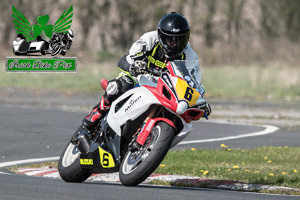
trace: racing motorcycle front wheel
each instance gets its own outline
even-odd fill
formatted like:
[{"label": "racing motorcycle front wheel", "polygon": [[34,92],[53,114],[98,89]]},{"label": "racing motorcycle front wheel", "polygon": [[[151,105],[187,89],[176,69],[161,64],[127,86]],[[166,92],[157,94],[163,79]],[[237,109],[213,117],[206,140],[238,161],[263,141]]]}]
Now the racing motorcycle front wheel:
[{"label": "racing motorcycle front wheel", "polygon": [[51,54],[53,56],[57,55],[61,50],[61,46],[57,43],[56,43],[52,45],[52,49]]},{"label": "racing motorcycle front wheel", "polygon": [[86,180],[91,174],[91,173],[86,171],[81,168],[80,161],[80,152],[77,147],[78,146],[71,143],[73,142],[69,142],[67,146],[63,152],[62,153],[58,162],[58,170],[61,177],[64,181],[69,182],[75,182],[80,183]]},{"label": "racing motorcycle front wheel", "polygon": [[127,152],[121,164],[119,172],[119,177],[122,184],[126,186],[136,186],[147,178],[159,165],[164,158],[168,151],[172,143],[174,136],[174,128],[168,124],[164,122],[160,121],[155,124],[152,129],[144,145],[138,149],[134,150],[135,151],[130,150]]}]

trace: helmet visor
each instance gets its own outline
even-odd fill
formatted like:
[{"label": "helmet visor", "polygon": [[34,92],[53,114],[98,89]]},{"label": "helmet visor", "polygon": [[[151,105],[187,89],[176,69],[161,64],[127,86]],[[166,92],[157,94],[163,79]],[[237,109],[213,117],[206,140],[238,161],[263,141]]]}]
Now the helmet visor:
[{"label": "helmet visor", "polygon": [[188,42],[188,34],[184,34],[184,35],[177,36],[171,35],[162,35],[161,38],[161,42],[164,44],[162,45],[167,51],[167,53],[172,54],[176,54],[181,53],[186,46]]}]

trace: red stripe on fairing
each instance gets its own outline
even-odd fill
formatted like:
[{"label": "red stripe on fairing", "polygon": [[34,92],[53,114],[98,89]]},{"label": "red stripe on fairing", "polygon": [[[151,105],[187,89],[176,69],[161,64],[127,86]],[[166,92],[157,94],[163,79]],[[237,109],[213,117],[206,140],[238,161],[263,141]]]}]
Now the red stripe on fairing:
[{"label": "red stripe on fairing", "polygon": [[169,72],[172,76],[175,76],[175,74],[173,70],[173,67],[172,67],[170,62],[168,62],[166,66]]},{"label": "red stripe on fairing", "polygon": [[166,87],[171,95],[171,100],[167,99],[162,93],[163,93],[162,90],[164,82],[163,81],[159,79],[158,83],[156,88],[149,86],[142,86],[148,89],[159,101],[162,105],[176,112],[177,106],[177,100],[172,91],[170,91],[168,87]]}]

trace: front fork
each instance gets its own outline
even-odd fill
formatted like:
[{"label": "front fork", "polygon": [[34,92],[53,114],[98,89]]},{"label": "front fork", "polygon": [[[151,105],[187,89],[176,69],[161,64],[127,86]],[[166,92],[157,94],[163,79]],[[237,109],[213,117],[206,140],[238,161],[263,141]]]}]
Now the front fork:
[{"label": "front fork", "polygon": [[151,119],[153,118],[148,118],[146,121],[145,125],[144,123],[143,125],[137,136],[134,136],[133,140],[130,142],[129,146],[129,150],[132,151],[139,149],[140,147],[144,145],[152,129],[158,120],[159,121],[163,121],[167,123],[171,126],[176,130],[176,128],[174,124],[171,120],[164,118],[157,118]]}]

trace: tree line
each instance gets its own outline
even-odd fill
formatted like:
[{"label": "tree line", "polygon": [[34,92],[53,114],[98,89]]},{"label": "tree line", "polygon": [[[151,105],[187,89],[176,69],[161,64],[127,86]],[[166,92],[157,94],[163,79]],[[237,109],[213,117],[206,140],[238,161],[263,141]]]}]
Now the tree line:
[{"label": "tree line", "polygon": [[191,31],[191,38],[194,48],[214,48],[221,44],[240,46],[252,44],[259,44],[263,40],[275,41],[278,39],[284,39],[292,43],[298,43],[300,39],[300,0],[171,0],[149,0],[145,1],[137,0],[74,0],[70,1],[60,0],[35,1],[31,0],[14,0],[10,1],[1,1],[0,5],[1,19],[0,24],[1,46],[11,45],[11,41],[16,37],[16,34],[12,20],[12,4],[23,13],[29,21],[36,22],[37,15],[49,15],[53,23],[67,7],[73,5],[74,14],[72,26],[76,33],[76,37],[73,48],[80,50],[101,51],[123,51],[129,48],[132,43],[143,33],[157,28],[158,21],[165,13],[173,11],[180,12],[186,16],[190,23]]}]

